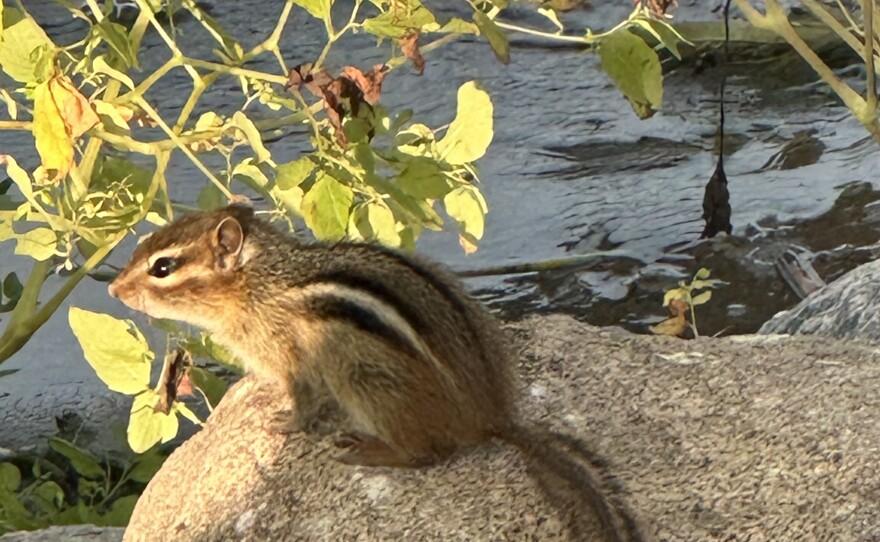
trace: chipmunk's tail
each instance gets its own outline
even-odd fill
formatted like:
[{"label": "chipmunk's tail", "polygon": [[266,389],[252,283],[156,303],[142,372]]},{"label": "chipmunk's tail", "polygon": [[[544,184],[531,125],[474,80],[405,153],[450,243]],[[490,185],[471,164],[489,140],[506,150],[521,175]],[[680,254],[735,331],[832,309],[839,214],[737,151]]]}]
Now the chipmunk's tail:
[{"label": "chipmunk's tail", "polygon": [[572,540],[595,540],[597,525],[605,542],[644,542],[648,541],[635,517],[621,497],[624,491],[619,482],[610,474],[606,464],[580,440],[574,437],[539,428],[531,428],[515,425],[502,438],[513,444],[524,453],[530,471],[550,502],[570,524],[572,531]]}]

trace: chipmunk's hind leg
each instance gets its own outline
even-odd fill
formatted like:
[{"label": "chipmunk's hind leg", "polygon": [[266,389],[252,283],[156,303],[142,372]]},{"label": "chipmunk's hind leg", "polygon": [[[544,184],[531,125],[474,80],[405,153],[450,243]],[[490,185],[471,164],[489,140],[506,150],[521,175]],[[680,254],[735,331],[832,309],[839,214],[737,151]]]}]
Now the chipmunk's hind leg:
[{"label": "chipmunk's hind leg", "polygon": [[294,402],[294,408],[277,411],[274,415],[271,427],[273,431],[284,434],[301,433],[318,437],[329,435],[342,429],[345,423],[345,417],[335,399],[326,387],[320,383],[317,385],[301,377],[290,384]]}]

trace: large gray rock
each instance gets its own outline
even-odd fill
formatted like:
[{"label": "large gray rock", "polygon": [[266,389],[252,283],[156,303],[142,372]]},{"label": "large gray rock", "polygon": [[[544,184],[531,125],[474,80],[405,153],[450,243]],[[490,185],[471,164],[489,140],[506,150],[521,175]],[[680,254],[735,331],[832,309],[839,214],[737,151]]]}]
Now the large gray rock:
[{"label": "large gray rock", "polygon": [[858,267],[808,296],[790,310],[779,313],[761,327],[758,333],[813,334],[846,339],[859,339],[873,344],[880,343],[880,313],[877,309],[877,300],[880,296],[880,261],[874,261]]},{"label": "large gray rock", "polygon": [[[634,511],[651,539],[674,541],[709,541],[880,540],[880,473],[876,467],[880,412],[880,353],[853,341],[842,342],[810,337],[756,336],[686,341],[596,329],[563,316],[533,318],[511,327],[522,347],[523,410],[530,419],[581,440],[607,462],[607,473],[619,480],[619,496]],[[463,454],[445,464],[420,471],[351,467],[329,461],[330,451],[298,437],[286,439],[266,431],[273,411],[281,406],[278,397],[247,379],[231,390],[203,429],[172,455],[141,497],[125,536],[125,541],[390,540],[600,540],[588,507],[562,514],[545,498],[515,448],[495,443]]]}]

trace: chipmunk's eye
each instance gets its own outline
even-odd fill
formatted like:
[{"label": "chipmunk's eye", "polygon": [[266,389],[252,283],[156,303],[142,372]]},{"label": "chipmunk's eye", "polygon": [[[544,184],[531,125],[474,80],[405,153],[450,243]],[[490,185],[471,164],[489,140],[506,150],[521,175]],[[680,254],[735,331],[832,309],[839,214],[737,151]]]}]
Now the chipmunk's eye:
[{"label": "chipmunk's eye", "polygon": [[171,257],[162,257],[155,260],[155,261],[148,271],[148,274],[157,278],[165,278],[175,271],[179,265],[179,260]]}]

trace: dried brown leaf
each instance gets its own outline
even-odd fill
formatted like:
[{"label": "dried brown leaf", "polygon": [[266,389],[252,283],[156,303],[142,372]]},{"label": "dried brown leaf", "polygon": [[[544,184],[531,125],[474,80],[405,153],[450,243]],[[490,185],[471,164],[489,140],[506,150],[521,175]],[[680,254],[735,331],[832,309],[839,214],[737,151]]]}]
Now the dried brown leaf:
[{"label": "dried brown leaf", "polygon": [[159,383],[159,401],[155,407],[155,411],[168,414],[174,401],[181,396],[193,394],[192,385],[189,376],[189,369],[192,365],[192,358],[190,353],[180,348],[176,348],[167,354],[164,361]]},{"label": "dried brown leaf", "polygon": [[398,40],[398,42],[405,57],[411,60],[418,73],[423,74],[425,66],[425,61],[420,52],[418,42],[420,35],[419,31],[414,31],[407,34]]},{"label": "dried brown leaf", "polygon": [[370,71],[365,74],[355,67],[351,66],[344,67],[340,79],[347,78],[355,84],[362,94],[363,101],[371,105],[378,103],[381,96],[381,89],[382,83],[389,69],[383,64],[376,64]]},{"label": "dried brown leaf", "polygon": [[312,94],[317,97],[322,97],[322,88],[332,83],[333,79],[323,70],[313,71],[313,63],[303,63],[291,69],[288,80],[285,88],[293,88],[298,91],[304,86]]},{"label": "dried brown leaf", "polygon": [[681,336],[686,332],[688,325],[686,318],[688,307],[687,303],[681,300],[676,299],[669,303],[670,318],[662,321],[655,325],[649,327],[651,332],[658,335],[677,336]]}]

